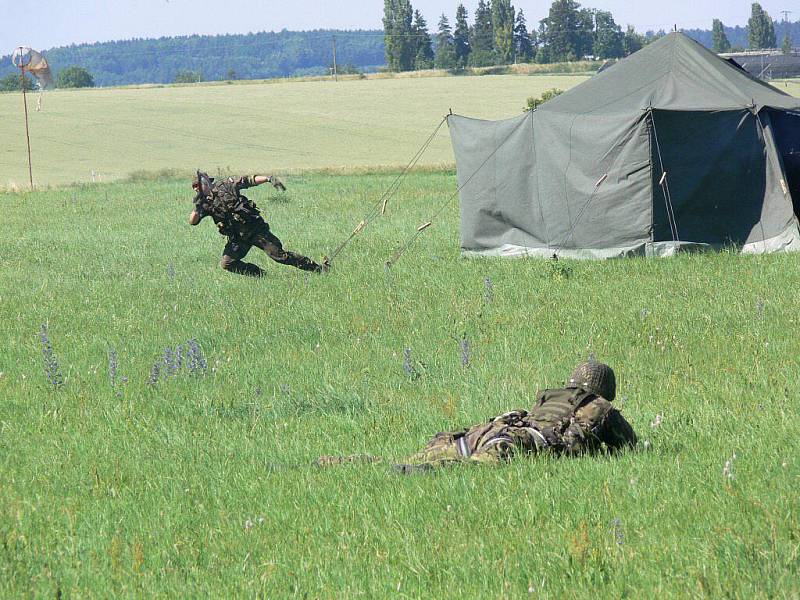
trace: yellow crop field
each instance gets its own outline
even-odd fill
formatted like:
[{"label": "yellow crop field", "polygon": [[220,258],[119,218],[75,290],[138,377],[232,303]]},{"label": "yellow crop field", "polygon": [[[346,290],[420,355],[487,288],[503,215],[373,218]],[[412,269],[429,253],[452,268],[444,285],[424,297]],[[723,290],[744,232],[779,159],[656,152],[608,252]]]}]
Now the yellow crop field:
[{"label": "yellow crop field", "polygon": [[[527,98],[554,87],[566,90],[585,80],[585,76],[537,76],[501,75],[493,76],[409,78],[267,83],[244,85],[207,85],[51,91],[44,94],[42,111],[35,111],[36,96],[28,96],[34,182],[40,186],[93,181],[121,180],[138,171],[156,172],[168,169],[189,172],[199,167],[214,172],[225,169],[291,171],[328,168],[340,169],[405,165],[448,111],[494,120],[519,114]],[[19,93],[0,94],[0,187],[13,189],[27,186],[28,176],[22,98]],[[454,161],[446,129],[439,133],[420,164],[435,165]]]}]

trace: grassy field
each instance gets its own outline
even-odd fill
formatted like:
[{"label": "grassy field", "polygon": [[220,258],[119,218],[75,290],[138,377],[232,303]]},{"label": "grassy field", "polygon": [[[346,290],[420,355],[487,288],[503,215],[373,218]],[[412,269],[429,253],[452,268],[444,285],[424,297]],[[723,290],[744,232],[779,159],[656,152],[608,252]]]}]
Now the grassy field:
[{"label": "grassy field", "polygon": [[[432,171],[412,176],[387,214],[348,247],[327,276],[308,276],[253,254],[269,275],[258,281],[226,274],[216,266],[223,242],[208,222],[195,229],[186,224],[190,196],[184,182],[117,184],[1,196],[7,233],[0,269],[0,597],[536,598],[796,598],[800,593],[798,338],[800,265],[794,255],[749,257],[725,254],[599,262],[466,260],[458,258],[457,206],[445,212],[390,272],[382,264],[455,188],[453,173]],[[311,463],[321,454],[368,453],[394,461],[416,450],[435,432],[478,422],[512,407],[529,406],[537,388],[558,385],[590,351],[618,369],[619,403],[646,445],[617,458],[522,459],[500,468],[464,468],[404,477],[382,464],[319,469]],[[286,246],[319,258],[347,234],[394,177],[388,174],[356,176],[289,176],[286,196],[259,188],[252,193]],[[394,135],[400,156],[441,111],[421,109],[415,119],[412,92],[401,94],[406,116],[377,141],[389,163]],[[321,104],[301,140],[246,138],[325,155],[337,136]],[[194,338],[208,365],[162,372],[153,386],[153,364]],[[242,128],[232,121],[211,131],[232,140],[194,146],[187,167],[211,151],[227,158]],[[62,98],[89,114],[92,101],[118,92],[102,91],[79,95],[52,94],[42,118],[56,118]],[[176,101],[195,90],[154,90],[182,124],[195,120]],[[54,356],[47,361],[65,380],[58,389],[47,382],[40,338],[44,324]],[[122,101],[126,117],[107,111],[91,119],[132,123],[136,110]],[[142,128],[153,143],[147,166],[158,165],[161,134]],[[348,164],[367,159],[367,149],[344,144]],[[402,367],[407,347],[420,377],[409,378]],[[267,105],[253,119],[264,134],[270,130]],[[377,108],[352,128],[366,134]],[[357,85],[325,91],[359,98]],[[461,336],[470,341],[469,365],[462,365]],[[224,90],[206,101],[237,104]],[[326,138],[315,147],[310,139],[319,128]],[[240,147],[232,163],[253,153]]]},{"label": "grassy field", "polygon": [[[275,84],[178,86],[126,89],[61,90],[45,93],[42,112],[34,111],[34,95],[29,98],[31,140],[35,183],[42,185],[92,181],[92,170],[104,181],[120,180],[137,171],[159,172],[165,168],[190,172],[200,167],[212,172],[232,166],[242,170],[267,169],[280,171],[406,164],[451,107],[457,113],[484,118],[505,118],[519,114],[527,98],[555,86],[565,90],[584,80],[586,76],[504,76],[358,80],[335,82],[291,82]],[[27,157],[21,95],[0,93],[0,138],[5,142],[0,150],[0,188],[11,189],[28,186]],[[421,162],[428,165],[454,162],[446,129],[435,141]]]}]

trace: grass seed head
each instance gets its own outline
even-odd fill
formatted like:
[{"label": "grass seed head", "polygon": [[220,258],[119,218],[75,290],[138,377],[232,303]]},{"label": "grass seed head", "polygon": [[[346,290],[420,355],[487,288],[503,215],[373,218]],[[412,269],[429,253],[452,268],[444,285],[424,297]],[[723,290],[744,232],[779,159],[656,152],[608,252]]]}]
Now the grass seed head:
[{"label": "grass seed head", "polygon": [[725,462],[722,473],[724,478],[731,480],[734,478],[734,472],[733,468],[736,457],[735,451],[730,458]]}]

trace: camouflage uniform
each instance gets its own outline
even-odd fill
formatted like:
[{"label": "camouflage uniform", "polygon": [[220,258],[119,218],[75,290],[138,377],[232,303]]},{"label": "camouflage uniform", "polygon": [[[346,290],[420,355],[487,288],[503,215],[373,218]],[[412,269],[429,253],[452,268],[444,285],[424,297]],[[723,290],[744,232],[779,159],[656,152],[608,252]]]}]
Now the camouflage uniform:
[{"label": "camouflage uniform", "polygon": [[201,219],[209,215],[218,227],[220,233],[228,238],[220,265],[223,269],[236,273],[253,276],[263,276],[263,272],[258,266],[242,260],[253,246],[260,248],[273,260],[279,263],[294,266],[305,271],[322,272],[322,267],[308,257],[283,249],[281,241],[271,232],[268,224],[262,217],[256,205],[240,193],[241,190],[255,186],[254,177],[246,176],[235,179],[229,178],[211,184],[211,195],[197,199],[194,205]]},{"label": "camouflage uniform", "polygon": [[[517,455],[543,452],[572,455],[597,452],[604,449],[611,452],[626,447],[633,447],[638,440],[631,426],[617,409],[611,405],[615,391],[613,372],[605,365],[608,372],[603,384],[599,386],[589,378],[578,376],[587,365],[589,373],[596,373],[599,363],[584,363],[578,367],[565,388],[541,391],[537,397],[537,404],[529,411],[515,410],[496,417],[489,422],[458,431],[438,433],[429,442],[424,449],[408,458],[398,468],[405,470],[431,467],[460,462],[485,463],[495,464]],[[601,389],[611,400],[597,394]]]}]

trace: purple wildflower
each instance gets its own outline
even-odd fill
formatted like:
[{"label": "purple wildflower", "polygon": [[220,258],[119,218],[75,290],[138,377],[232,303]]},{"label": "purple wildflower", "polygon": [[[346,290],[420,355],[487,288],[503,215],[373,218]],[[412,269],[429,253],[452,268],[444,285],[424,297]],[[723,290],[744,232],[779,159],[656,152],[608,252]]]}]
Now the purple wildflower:
[{"label": "purple wildflower", "polygon": [[48,381],[54,388],[58,388],[62,386],[64,382],[63,377],[61,374],[59,364],[52,347],[48,334],[48,328],[46,324],[42,324],[40,332],[40,338],[42,349],[42,355],[44,364],[45,374]]},{"label": "purple wildflower", "polygon": [[622,523],[620,518],[615,518],[612,522],[613,527],[612,530],[615,540],[618,546],[622,546],[624,543],[624,533],[622,527]]},{"label": "purple wildflower", "polygon": [[172,348],[166,347],[164,350],[162,361],[164,368],[165,374],[172,376],[176,375],[177,370],[175,358]]},{"label": "purple wildflower", "polygon": [[191,339],[186,342],[187,346],[186,365],[191,373],[197,375],[203,375],[207,367],[207,362],[198,343],[195,339]]},{"label": "purple wildflower", "polygon": [[417,374],[416,370],[412,363],[411,352],[411,348],[404,348],[404,356],[403,369],[407,376],[411,378],[415,378]]},{"label": "purple wildflower", "polygon": [[493,301],[493,283],[491,278],[487,276],[484,281],[484,304],[491,304]]},{"label": "purple wildflower", "polygon": [[118,358],[116,350],[112,348],[109,352],[109,358],[108,371],[110,383],[112,389],[116,389],[118,381]]},{"label": "purple wildflower", "polygon": [[152,366],[150,376],[148,380],[148,384],[152,386],[158,382],[160,375],[160,361],[156,361]]},{"label": "purple wildflower", "polygon": [[468,367],[470,363],[470,343],[465,333],[459,343],[460,350],[461,354],[461,361],[462,367]]},{"label": "purple wildflower", "polygon": [[175,270],[172,262],[168,263],[168,264],[166,272],[169,279],[174,279],[175,275]]}]

